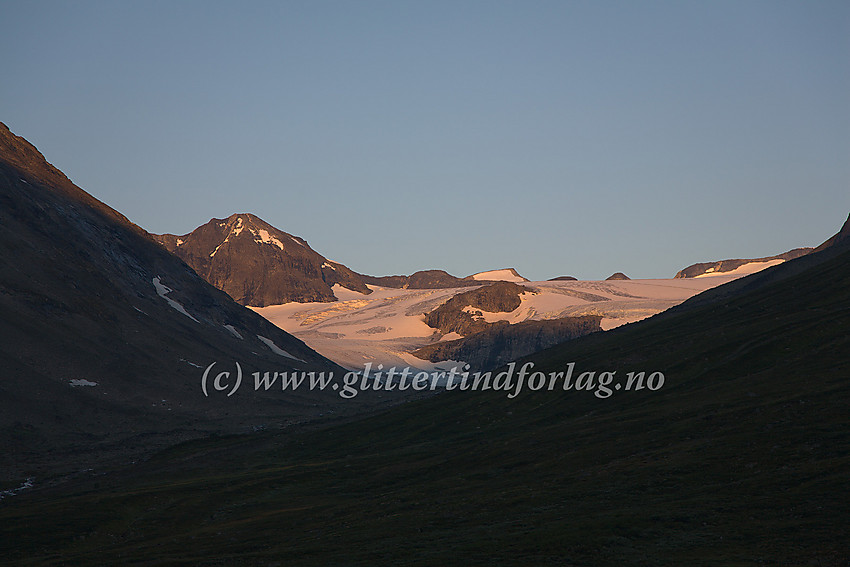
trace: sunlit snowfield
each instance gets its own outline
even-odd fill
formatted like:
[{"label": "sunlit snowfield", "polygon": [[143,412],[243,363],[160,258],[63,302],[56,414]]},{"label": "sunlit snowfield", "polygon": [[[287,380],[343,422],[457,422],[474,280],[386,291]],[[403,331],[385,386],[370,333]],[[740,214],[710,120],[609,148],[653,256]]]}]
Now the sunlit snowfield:
[{"label": "sunlit snowfield", "polygon": [[[369,286],[374,292],[366,295],[337,286],[332,289],[339,301],[324,303],[290,303],[253,309],[281,328],[291,333],[325,356],[348,368],[361,369],[365,363],[382,364],[386,366],[407,366],[428,370],[447,367],[446,363],[432,363],[413,356],[410,352],[433,342],[461,338],[457,333],[442,334],[426,324],[424,314],[433,310],[456,294],[471,290],[467,288],[415,290]],[[530,320],[542,320],[585,315],[602,315],[602,330],[607,330],[651,316],[672,307],[701,292],[781,262],[775,261],[745,264],[732,272],[715,275],[708,273],[695,278],[628,280],[517,282],[532,290],[521,295],[521,304],[515,311],[496,313],[482,312],[480,316],[488,322],[503,320],[514,323]]]}]

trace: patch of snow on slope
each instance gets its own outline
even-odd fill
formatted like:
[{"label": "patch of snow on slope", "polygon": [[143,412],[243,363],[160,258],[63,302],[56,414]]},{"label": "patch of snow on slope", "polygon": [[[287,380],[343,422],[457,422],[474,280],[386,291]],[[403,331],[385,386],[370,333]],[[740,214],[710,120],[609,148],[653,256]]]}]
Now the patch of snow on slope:
[{"label": "patch of snow on slope", "polygon": [[326,267],[336,271],[336,268],[332,265],[327,262],[325,262],[322,264],[322,268],[324,268]]},{"label": "patch of snow on slope", "polygon": [[222,326],[229,331],[234,336],[239,339],[243,339],[243,338],[239,332],[231,325],[227,324]]},{"label": "patch of snow on slope", "polygon": [[72,387],[91,387],[98,386],[96,382],[89,381],[85,379],[71,379],[68,384]]},{"label": "patch of snow on slope", "polygon": [[284,250],[283,243],[277,238],[264,229],[258,229],[259,237],[261,242],[271,245],[277,246],[280,250]]},{"label": "patch of snow on slope", "polygon": [[482,320],[488,323],[492,323],[500,321],[507,321],[512,324],[526,320],[531,318],[535,313],[534,309],[527,306],[524,308],[522,304],[518,308],[510,312],[488,312],[473,306],[466,306],[461,310],[473,316],[473,320],[479,321]]},{"label": "patch of snow on slope", "polygon": [[778,259],[765,262],[752,262],[744,264],[733,270],[724,272],[716,272],[714,267],[707,269],[705,273],[695,276],[695,278],[700,278],[722,276],[740,276],[752,274],[784,262],[782,259]]},{"label": "patch of snow on slope", "polygon": [[[417,371],[424,371],[429,373],[436,372],[442,372],[449,373],[453,367],[457,373],[463,372],[464,368],[467,363],[463,361],[446,360],[444,361],[432,362],[418,358],[408,353],[398,353],[401,360],[408,366]],[[445,386],[446,379],[437,380],[437,386]],[[455,385],[460,384],[460,377],[458,376],[455,381]],[[385,365],[384,372],[386,373],[388,369]],[[430,378],[428,383],[430,387]]]},{"label": "patch of snow on slope", "polygon": [[342,301],[346,301],[352,299],[363,298],[369,295],[356,291],[350,290],[344,287],[339,284],[334,284],[332,287],[332,291],[335,296],[338,300]]},{"label": "patch of snow on slope", "polygon": [[[231,236],[238,236],[242,231],[244,227],[243,226],[242,217],[237,217],[237,223],[228,235],[213,251],[210,255],[211,258],[214,257],[217,252],[224,244],[228,243]],[[220,223],[219,226],[223,226],[224,223]]]},{"label": "patch of snow on slope", "polygon": [[441,342],[455,340],[464,338],[463,335],[453,331],[446,334],[441,337],[439,342]]},{"label": "patch of snow on slope", "polygon": [[178,302],[166,296],[173,290],[161,283],[161,278],[157,276],[152,279],[152,282],[158,295],[164,299],[171,307],[197,323],[199,323],[199,321],[187,312],[183,306]]},{"label": "patch of snow on slope", "polygon": [[224,238],[226,239],[216,247],[210,255],[211,258],[215,256],[215,255],[221,246],[228,242],[228,238]]},{"label": "patch of snow on slope", "polygon": [[241,217],[237,217],[237,223],[232,230],[228,238],[231,234],[233,236],[237,236],[241,233],[244,228],[243,226],[243,222]]},{"label": "patch of snow on slope", "polygon": [[505,269],[494,270],[477,273],[470,277],[475,280],[507,281],[510,282],[521,283],[530,281],[519,275],[513,269],[507,268]]},{"label": "patch of snow on slope", "polygon": [[25,490],[33,487],[34,477],[28,477],[18,488],[7,490],[0,491],[0,500],[5,499],[3,498],[14,496]]},{"label": "patch of snow on slope", "polygon": [[273,353],[296,360],[305,363],[307,362],[290,354],[277,346],[272,340],[260,335],[257,335],[258,339],[259,339],[267,345]]}]

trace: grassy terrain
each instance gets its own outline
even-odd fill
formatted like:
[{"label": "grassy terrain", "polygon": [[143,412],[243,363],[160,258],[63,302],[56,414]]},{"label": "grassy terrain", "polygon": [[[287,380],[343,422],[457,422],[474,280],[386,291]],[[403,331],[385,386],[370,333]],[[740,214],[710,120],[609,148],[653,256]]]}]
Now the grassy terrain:
[{"label": "grassy terrain", "polygon": [[850,256],[846,254],[793,277],[735,299],[678,311],[638,324],[576,340],[531,357],[540,370],[560,370],[575,361],[577,370],[662,371],[667,381],[658,391],[618,392],[604,400],[587,391],[526,392],[511,400],[502,392],[449,392],[359,421],[315,430],[215,438],[178,445],[132,468],[29,491],[0,502],[0,562],[18,565],[130,564],[255,565],[849,565],[850,387]]}]

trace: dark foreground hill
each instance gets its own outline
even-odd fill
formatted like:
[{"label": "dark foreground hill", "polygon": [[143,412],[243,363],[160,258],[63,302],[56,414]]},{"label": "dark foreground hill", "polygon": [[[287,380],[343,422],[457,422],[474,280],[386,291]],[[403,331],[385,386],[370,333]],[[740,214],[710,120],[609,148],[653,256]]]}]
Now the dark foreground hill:
[{"label": "dark foreground hill", "polygon": [[[225,400],[204,397],[201,388],[202,369],[217,361],[216,371],[235,371],[234,362],[241,363],[246,374],[255,370],[342,370],[336,365],[210,285],[126,218],[83,191],[44,159],[35,147],[0,123],[0,367],[0,483],[30,473],[41,477],[66,470],[99,466],[104,460],[127,461],[178,441],[216,431],[245,431],[258,426],[272,427],[306,419],[341,403],[338,397],[305,392],[265,396],[239,393]],[[349,402],[338,410],[354,408]]]},{"label": "dark foreground hill", "polygon": [[[850,438],[847,426],[850,404],[850,251],[833,248],[830,256],[807,255],[805,267],[797,271],[792,260],[772,270],[782,272],[734,295],[719,294],[713,302],[686,302],[680,310],[608,332],[593,334],[534,355],[535,370],[589,372],[617,372],[609,392],[584,378],[586,389],[527,391],[511,399],[502,391],[453,391],[344,426],[285,434],[231,437],[181,444],[136,467],[69,483],[59,489],[35,488],[5,500],[0,507],[0,541],[6,542],[2,560],[19,564],[143,564],[161,561],[202,565],[695,565],[801,565],[842,566],[848,565]],[[625,374],[646,371],[642,390],[624,392]]]}]

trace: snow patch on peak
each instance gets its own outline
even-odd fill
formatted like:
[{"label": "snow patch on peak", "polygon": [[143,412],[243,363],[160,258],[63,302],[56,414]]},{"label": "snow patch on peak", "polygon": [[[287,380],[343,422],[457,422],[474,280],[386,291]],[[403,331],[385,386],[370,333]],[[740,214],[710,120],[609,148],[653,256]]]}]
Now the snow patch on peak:
[{"label": "snow patch on peak", "polygon": [[515,269],[511,268],[504,268],[506,269],[492,270],[478,273],[471,276],[472,279],[477,280],[504,281],[519,283],[528,282],[529,280],[519,275]]},{"label": "snow patch on peak", "polygon": [[[212,259],[218,251],[224,244],[228,243],[231,236],[238,236],[244,229],[242,217],[238,217],[236,224],[228,235],[213,251],[210,255]],[[225,223],[219,223],[219,226],[223,226]],[[251,230],[252,234],[253,232],[252,228]]]},{"label": "snow patch on peak", "polygon": [[260,242],[275,246],[277,246],[280,250],[284,250],[283,243],[275,236],[270,234],[267,230],[263,229],[259,229],[259,234]]},{"label": "snow patch on peak", "polygon": [[305,363],[305,361],[292,355],[280,348],[270,339],[261,335],[257,335],[258,339],[265,343],[273,353]]},{"label": "snow patch on peak", "polygon": [[180,303],[168,297],[166,295],[174,290],[161,283],[161,278],[157,276],[152,279],[152,282],[158,295],[162,298],[174,309],[197,323],[201,323],[197,319],[190,315]]},{"label": "snow patch on peak", "polygon": [[237,222],[233,229],[232,229],[230,234],[228,237],[232,235],[233,236],[238,236],[242,231],[244,229],[242,217],[238,217]]}]

